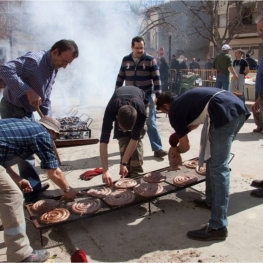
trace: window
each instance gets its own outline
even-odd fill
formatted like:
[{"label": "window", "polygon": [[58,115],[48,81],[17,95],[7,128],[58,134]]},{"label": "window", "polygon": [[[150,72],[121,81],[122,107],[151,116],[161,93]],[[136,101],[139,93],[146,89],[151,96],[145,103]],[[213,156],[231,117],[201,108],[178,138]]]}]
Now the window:
[{"label": "window", "polygon": [[243,5],[241,13],[242,17],[242,23],[245,25],[252,24],[253,19],[252,18],[252,14],[253,12],[252,7],[244,6]]},{"label": "window", "polygon": [[221,14],[223,15],[219,15],[219,27],[226,27],[226,14]]}]

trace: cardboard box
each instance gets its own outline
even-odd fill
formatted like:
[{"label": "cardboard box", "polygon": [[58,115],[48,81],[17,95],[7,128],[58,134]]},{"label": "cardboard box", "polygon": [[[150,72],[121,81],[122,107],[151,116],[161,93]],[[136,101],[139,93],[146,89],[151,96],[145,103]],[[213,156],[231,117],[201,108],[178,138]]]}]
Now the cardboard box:
[{"label": "cardboard box", "polygon": [[245,84],[244,88],[245,98],[246,100],[255,101],[255,85],[253,85]]}]

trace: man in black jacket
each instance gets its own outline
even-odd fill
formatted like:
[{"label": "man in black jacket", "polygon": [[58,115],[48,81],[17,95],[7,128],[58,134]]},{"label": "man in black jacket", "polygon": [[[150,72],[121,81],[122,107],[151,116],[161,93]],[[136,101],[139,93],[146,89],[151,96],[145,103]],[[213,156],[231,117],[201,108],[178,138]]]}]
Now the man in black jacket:
[{"label": "man in black jacket", "polygon": [[103,170],[102,181],[108,185],[112,185],[112,181],[108,166],[108,145],[112,128],[115,121],[114,134],[114,138],[118,139],[121,157],[120,164],[120,173],[121,177],[133,176],[143,171],[142,167],[143,161],[143,145],[141,140],[146,132],[145,126],[146,116],[146,108],[148,104],[148,101],[146,93],[140,89],[134,86],[124,86],[115,90],[115,91],[106,108],[103,120],[100,142],[100,154]]},{"label": "man in black jacket", "polygon": [[250,56],[249,54],[246,54],[246,61],[247,61],[249,65],[249,69],[251,70],[255,70],[257,66],[257,62],[251,57]]}]

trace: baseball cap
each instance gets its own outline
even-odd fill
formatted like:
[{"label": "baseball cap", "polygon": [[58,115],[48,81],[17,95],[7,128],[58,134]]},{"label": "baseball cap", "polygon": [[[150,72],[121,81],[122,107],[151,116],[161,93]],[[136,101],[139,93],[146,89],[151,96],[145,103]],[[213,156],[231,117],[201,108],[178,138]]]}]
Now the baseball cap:
[{"label": "baseball cap", "polygon": [[222,50],[231,50],[232,48],[228,45],[226,44],[222,46]]},{"label": "baseball cap", "polygon": [[47,115],[43,117],[39,120],[40,123],[48,129],[52,130],[57,133],[59,133],[59,132],[61,125],[59,121],[54,118],[50,116]]}]

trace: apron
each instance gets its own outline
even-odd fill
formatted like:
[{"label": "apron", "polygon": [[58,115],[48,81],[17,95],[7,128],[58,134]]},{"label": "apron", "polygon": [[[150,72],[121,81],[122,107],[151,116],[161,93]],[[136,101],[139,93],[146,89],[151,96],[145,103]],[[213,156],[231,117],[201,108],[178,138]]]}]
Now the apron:
[{"label": "apron", "polygon": [[244,91],[245,75],[243,74],[239,74],[240,70],[240,66],[239,65],[235,65],[234,68],[235,71],[238,76],[238,80],[236,80],[232,77],[230,85],[230,92],[235,92],[242,93],[243,95]]},{"label": "apron", "polygon": [[202,112],[190,125],[204,124],[201,133],[200,147],[199,156],[199,167],[202,167],[204,160],[206,160],[210,158],[211,157],[210,148],[210,143],[208,134],[209,132],[210,124],[210,120],[208,112],[208,107],[210,102],[214,97],[220,93],[225,92],[225,90],[221,90],[214,94],[207,103]]}]

